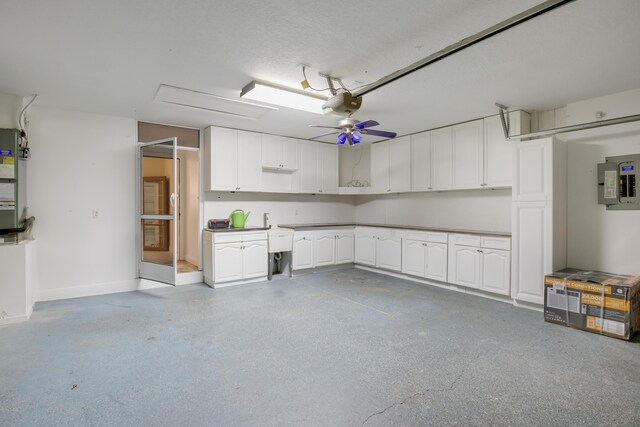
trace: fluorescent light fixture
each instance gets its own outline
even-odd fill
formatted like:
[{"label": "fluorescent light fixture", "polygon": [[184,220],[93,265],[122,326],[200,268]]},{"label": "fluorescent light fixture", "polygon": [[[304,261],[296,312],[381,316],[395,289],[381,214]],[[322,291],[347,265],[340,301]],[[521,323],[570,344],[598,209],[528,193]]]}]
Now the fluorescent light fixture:
[{"label": "fluorescent light fixture", "polygon": [[322,114],[322,106],[327,100],[327,98],[314,94],[304,92],[294,89],[257,81],[253,81],[242,89],[240,96],[244,98],[267,103],[286,107],[310,112],[318,114]]},{"label": "fluorescent light fixture", "polygon": [[209,113],[250,120],[254,120],[266,113],[273,110],[278,110],[278,108],[234,99],[229,99],[208,93],[162,84],[159,87],[155,97],[155,102],[164,103],[181,107],[186,107],[205,111]]}]

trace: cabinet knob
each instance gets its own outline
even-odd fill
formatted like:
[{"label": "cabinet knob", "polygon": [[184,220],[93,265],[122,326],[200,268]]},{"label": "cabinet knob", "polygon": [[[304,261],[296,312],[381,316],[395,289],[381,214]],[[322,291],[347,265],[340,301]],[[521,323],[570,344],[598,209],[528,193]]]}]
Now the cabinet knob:
[{"label": "cabinet knob", "polygon": [[483,251],[479,249],[476,251],[479,253],[483,253]]}]

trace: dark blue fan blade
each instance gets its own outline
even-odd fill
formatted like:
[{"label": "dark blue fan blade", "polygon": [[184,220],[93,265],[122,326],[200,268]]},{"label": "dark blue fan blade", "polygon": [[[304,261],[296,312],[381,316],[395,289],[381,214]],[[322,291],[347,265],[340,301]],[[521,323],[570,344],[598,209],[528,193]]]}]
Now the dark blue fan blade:
[{"label": "dark blue fan blade", "polygon": [[382,131],[376,130],[365,130],[366,134],[369,135],[384,137],[389,138],[395,138],[397,135],[397,133],[393,132]]},{"label": "dark blue fan blade", "polygon": [[341,133],[338,137],[337,144],[341,145],[345,144],[345,142],[347,139],[347,135],[345,133]]},{"label": "dark blue fan blade", "polygon": [[363,129],[379,125],[379,123],[373,120],[367,120],[369,121],[365,121],[355,124],[354,126],[359,129]]}]

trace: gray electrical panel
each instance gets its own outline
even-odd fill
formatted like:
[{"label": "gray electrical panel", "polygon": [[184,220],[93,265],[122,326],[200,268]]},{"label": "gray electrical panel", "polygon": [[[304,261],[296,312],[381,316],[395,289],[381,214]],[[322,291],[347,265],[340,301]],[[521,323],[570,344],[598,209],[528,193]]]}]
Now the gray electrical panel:
[{"label": "gray electrical panel", "polygon": [[26,180],[24,162],[20,161],[19,145],[20,139],[20,131],[16,129],[0,129],[0,229],[11,229],[20,227],[26,199]]},{"label": "gray electrical panel", "polygon": [[608,210],[640,210],[640,199],[638,198],[636,186],[638,171],[640,167],[640,154],[620,156],[607,157],[605,163],[598,164],[598,203],[606,205]]}]

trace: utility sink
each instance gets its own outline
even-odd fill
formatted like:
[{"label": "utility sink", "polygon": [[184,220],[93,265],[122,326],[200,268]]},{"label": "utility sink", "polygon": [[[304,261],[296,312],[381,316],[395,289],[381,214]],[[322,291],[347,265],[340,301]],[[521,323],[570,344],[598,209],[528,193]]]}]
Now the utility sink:
[{"label": "utility sink", "polygon": [[279,228],[275,227],[268,230],[268,253],[288,252],[293,250],[293,242],[294,230],[286,228]]}]

